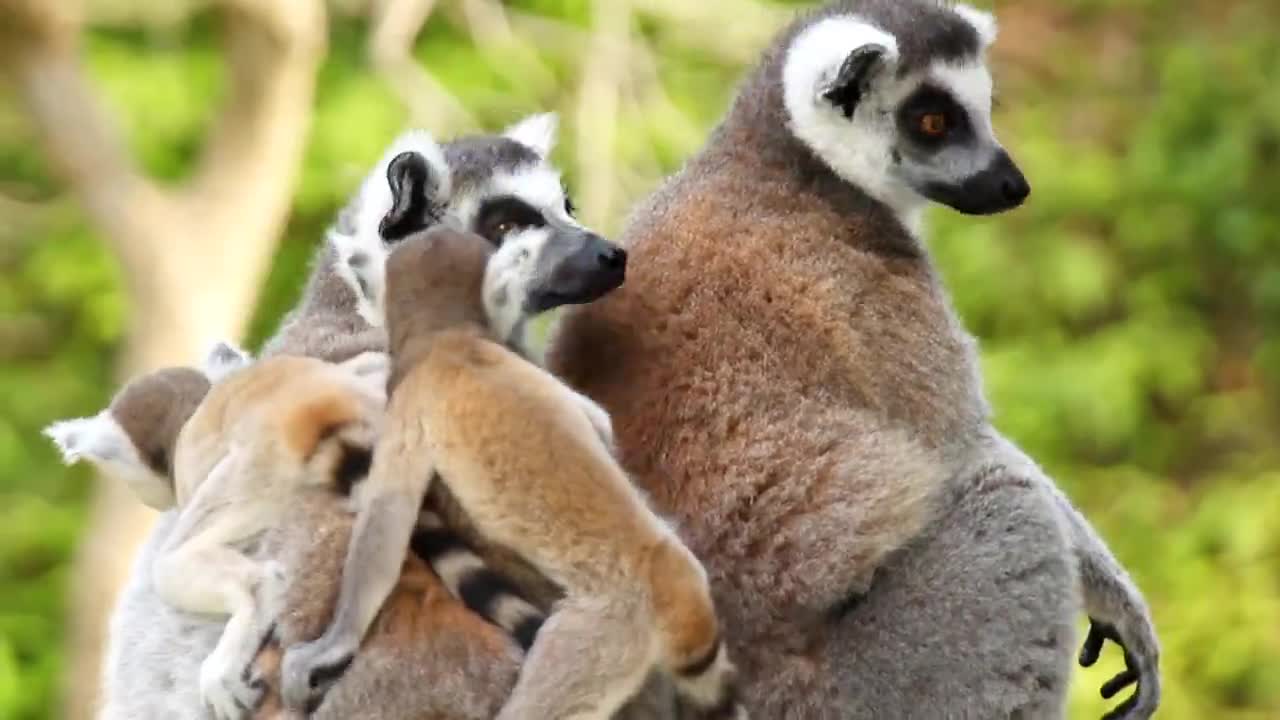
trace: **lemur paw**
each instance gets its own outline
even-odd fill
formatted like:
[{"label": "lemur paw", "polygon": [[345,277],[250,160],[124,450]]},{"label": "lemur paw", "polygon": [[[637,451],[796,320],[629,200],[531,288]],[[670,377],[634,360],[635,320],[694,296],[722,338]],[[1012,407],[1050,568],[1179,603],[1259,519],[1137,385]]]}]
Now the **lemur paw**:
[{"label": "lemur paw", "polygon": [[1145,720],[1154,714],[1160,702],[1161,693],[1158,666],[1158,650],[1152,632],[1132,633],[1133,637],[1123,638],[1115,626],[1090,617],[1090,629],[1081,649],[1078,660],[1081,667],[1090,667],[1096,663],[1105,642],[1109,640],[1118,645],[1123,651],[1126,669],[1103,684],[1099,694],[1105,699],[1110,699],[1130,685],[1134,685],[1134,692],[1120,704],[1103,716],[1102,720]]},{"label": "lemur paw", "polygon": [[203,702],[210,709],[215,720],[240,720],[249,716],[263,700],[265,684],[253,678],[246,672],[242,662],[236,661],[226,654],[215,652],[202,663],[199,676],[200,691]]},{"label": "lemur paw", "polygon": [[286,708],[311,712],[320,705],[327,690],[342,675],[353,660],[358,647],[358,642],[346,641],[333,641],[322,637],[314,641],[293,645],[285,651],[281,671],[281,695]]}]

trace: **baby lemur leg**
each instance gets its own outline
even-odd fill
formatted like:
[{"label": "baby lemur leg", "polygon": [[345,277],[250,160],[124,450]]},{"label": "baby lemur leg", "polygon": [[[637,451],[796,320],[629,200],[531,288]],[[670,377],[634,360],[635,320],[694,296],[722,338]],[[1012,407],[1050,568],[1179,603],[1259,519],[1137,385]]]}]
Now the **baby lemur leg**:
[{"label": "baby lemur leg", "polygon": [[239,718],[259,701],[261,691],[246,674],[274,620],[275,608],[263,608],[256,596],[276,597],[284,579],[232,547],[230,543],[242,540],[243,519],[214,515],[209,523],[206,512],[225,490],[230,475],[244,470],[234,455],[223,459],[214,469],[185,509],[152,570],[157,593],[174,607],[187,612],[229,616],[227,624],[214,650],[201,665],[199,682],[202,698],[218,718]]},{"label": "baby lemur leg", "polygon": [[525,661],[515,688],[495,720],[607,720],[641,687],[658,657],[646,598],[635,595],[568,597],[558,604],[543,626]]},{"label": "baby lemur leg", "polygon": [[663,540],[647,551],[647,573],[634,588],[620,588],[608,595],[571,596],[559,603],[540,631],[521,672],[520,679],[497,720],[531,720],[545,718],[610,719],[636,693],[655,665],[670,669],[678,692],[701,718],[712,720],[747,717],[737,701],[734,684],[734,671],[719,636],[717,618],[704,571],[692,553],[676,540]]},{"label": "baby lemur leg", "polygon": [[324,634],[316,640],[287,647],[282,667],[282,697],[287,708],[304,708],[312,704],[350,663],[381,606],[396,585],[425,494],[430,484],[432,463],[422,438],[422,429],[409,414],[394,412],[394,401],[389,413],[398,419],[386,428],[378,441],[368,479],[358,490],[357,505],[360,509],[348,548],[335,615]]},{"label": "baby lemur leg", "polygon": [[745,720],[747,714],[740,705],[736,687],[736,673],[723,642],[708,580],[701,564],[689,549],[679,542],[670,541],[657,545],[650,553],[650,582],[654,590],[653,604],[659,636],[659,647],[663,664],[672,671],[678,694],[698,712],[698,716],[709,720],[734,718]]}]

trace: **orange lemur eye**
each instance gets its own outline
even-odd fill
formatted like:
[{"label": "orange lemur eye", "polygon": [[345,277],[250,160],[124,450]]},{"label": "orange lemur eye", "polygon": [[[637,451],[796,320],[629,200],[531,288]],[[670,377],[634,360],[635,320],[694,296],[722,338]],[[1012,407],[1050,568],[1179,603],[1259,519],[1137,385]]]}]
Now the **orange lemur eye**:
[{"label": "orange lemur eye", "polygon": [[919,120],[919,129],[924,135],[935,138],[940,137],[946,133],[948,129],[947,119],[944,113],[928,113],[921,116]]}]

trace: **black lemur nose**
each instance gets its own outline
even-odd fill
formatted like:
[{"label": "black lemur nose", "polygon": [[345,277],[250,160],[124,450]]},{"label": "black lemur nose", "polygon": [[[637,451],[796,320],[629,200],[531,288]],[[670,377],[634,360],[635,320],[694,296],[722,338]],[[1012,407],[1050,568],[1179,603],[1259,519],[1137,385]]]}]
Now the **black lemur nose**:
[{"label": "black lemur nose", "polygon": [[601,266],[607,269],[616,270],[624,269],[626,265],[627,255],[626,251],[622,248],[614,246],[603,250],[598,257]]},{"label": "black lemur nose", "polygon": [[1030,193],[1030,185],[1021,173],[1017,174],[1004,180],[1001,187],[1002,193],[1005,199],[1013,203],[1020,203],[1026,199]]}]

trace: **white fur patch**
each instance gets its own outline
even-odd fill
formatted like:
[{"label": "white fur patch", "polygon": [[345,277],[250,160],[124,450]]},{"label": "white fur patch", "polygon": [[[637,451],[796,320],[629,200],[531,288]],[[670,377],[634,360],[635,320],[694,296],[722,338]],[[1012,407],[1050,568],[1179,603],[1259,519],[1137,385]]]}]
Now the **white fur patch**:
[{"label": "white fur patch", "polygon": [[464,195],[455,196],[450,205],[447,215],[466,229],[471,227],[482,202],[486,199],[507,195],[519,198],[546,216],[577,227],[583,226],[565,210],[565,194],[560,172],[547,161],[535,164],[523,166],[514,171],[499,171],[484,185]]},{"label": "white fur patch", "polygon": [[129,436],[107,409],[94,416],[55,422],[44,429],[43,434],[52,440],[59,451],[65,464],[70,465],[82,460],[89,462],[105,474],[126,483],[143,504],[158,510],[165,510],[174,506],[176,500],[171,482],[151,470],[142,459]]},{"label": "white fur patch", "polygon": [[404,152],[416,152],[422,155],[431,171],[435,182],[432,200],[439,204],[444,204],[450,196],[451,188],[450,173],[441,148],[430,133],[424,130],[416,129],[407,131],[396,137],[384,152],[379,161],[366,177],[360,189],[356,223],[356,235],[369,233],[380,240],[377,231],[380,223],[392,206],[393,200],[386,174],[391,161]]},{"label": "white fur patch", "polygon": [[689,696],[702,707],[714,707],[723,695],[725,682],[734,673],[734,667],[722,642],[717,648],[713,661],[705,671],[695,677],[681,677],[680,682],[682,691]]},{"label": "white fur patch", "polygon": [[[890,175],[891,151],[896,132],[892,110],[900,99],[901,88],[892,85],[898,52],[896,40],[886,32],[854,16],[837,16],[822,20],[800,33],[789,48],[783,69],[784,101],[793,133],[839,176],[892,208],[908,228],[915,224],[926,201]],[[885,62],[867,94],[858,104],[851,119],[821,95],[852,52],[869,44],[886,47]]]},{"label": "white fur patch", "polygon": [[962,3],[957,3],[952,7],[953,11],[974,28],[983,44],[984,48],[990,46],[996,39],[998,32],[998,27],[996,19],[993,14]]},{"label": "white fur patch", "polygon": [[552,111],[528,116],[504,131],[504,136],[522,144],[538,153],[541,157],[546,158],[554,147],[557,139],[559,120],[558,115]]},{"label": "white fur patch", "polygon": [[981,138],[994,142],[994,133],[991,116],[993,81],[988,68],[982,64],[967,63],[958,65],[936,62],[930,67],[929,74],[935,82],[951,91],[958,102],[967,109],[976,134]]},{"label": "white fur patch", "polygon": [[384,322],[385,266],[390,250],[376,233],[348,235],[331,231],[328,236],[335,252],[333,269],[352,291],[356,298],[356,311],[371,327],[382,327]]},{"label": "white fur patch", "polygon": [[551,230],[545,227],[527,229],[509,234],[487,264],[482,291],[484,306],[491,328],[496,335],[504,340],[511,340],[514,333],[519,330],[526,316],[525,306],[530,287],[536,278],[537,259],[551,236]]},{"label": "white fur patch", "polygon": [[[417,152],[424,157],[433,175],[434,184],[432,201],[444,206],[450,198],[452,184],[449,170],[442,150],[431,134],[424,130],[409,130],[393,140],[375,166],[365,178],[359,190],[353,230],[349,235],[333,231],[327,236],[337,250],[334,271],[352,287],[358,299],[358,313],[372,325],[380,327],[382,291],[385,261],[388,250],[378,230],[380,224],[394,203],[386,174],[391,161],[404,152]],[[351,258],[363,256],[368,264],[360,273],[360,277],[368,284],[369,293],[362,293],[356,272],[350,265]]]},{"label": "white fur patch", "polygon": [[217,383],[228,375],[252,363],[252,358],[248,352],[227,340],[219,340],[210,344],[199,369],[208,379],[212,383]]}]

